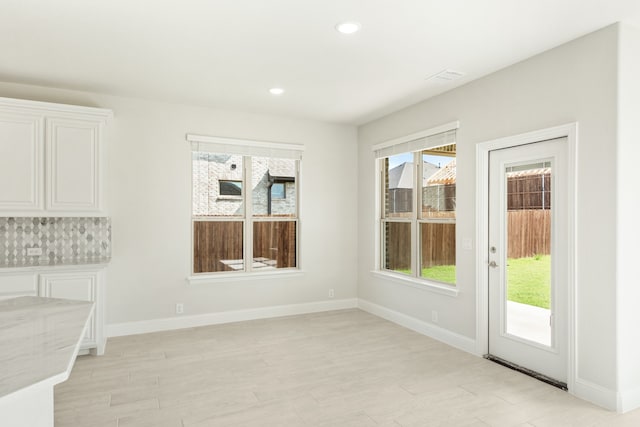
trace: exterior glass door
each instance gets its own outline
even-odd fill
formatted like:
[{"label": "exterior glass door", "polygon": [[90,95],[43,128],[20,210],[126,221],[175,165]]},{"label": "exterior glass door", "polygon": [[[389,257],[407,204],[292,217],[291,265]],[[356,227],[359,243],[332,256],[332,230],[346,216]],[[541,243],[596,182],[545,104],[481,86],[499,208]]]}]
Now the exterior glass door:
[{"label": "exterior glass door", "polygon": [[560,382],[566,382],[568,353],[567,335],[568,251],[567,139],[562,138],[491,151],[489,157],[489,245],[488,249],[489,307],[489,355]]}]

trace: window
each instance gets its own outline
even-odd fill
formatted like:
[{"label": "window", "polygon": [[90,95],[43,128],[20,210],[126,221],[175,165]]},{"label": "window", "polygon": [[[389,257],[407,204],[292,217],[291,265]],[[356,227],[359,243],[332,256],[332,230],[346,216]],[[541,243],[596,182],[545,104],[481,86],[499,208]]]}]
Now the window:
[{"label": "window", "polygon": [[426,136],[410,137],[403,141],[385,144],[375,147],[379,171],[380,198],[379,221],[380,239],[379,264],[381,270],[417,279],[451,285],[455,285],[456,273],[456,156],[455,128]]},{"label": "window", "polygon": [[188,135],[188,140],[192,142],[192,219],[193,247],[192,274],[247,272],[263,272],[298,268],[298,255],[299,165],[302,147],[298,145],[265,143]]},{"label": "window", "polygon": [[426,279],[447,283],[455,285],[456,271],[456,178],[455,143],[442,147],[437,147],[417,154],[422,163],[421,209],[419,213],[420,259],[420,276]]},{"label": "window", "polygon": [[242,181],[237,181],[225,180],[219,179],[219,195],[221,196],[242,197]]},{"label": "window", "polygon": [[286,192],[285,183],[281,182],[275,182],[272,184],[271,191],[271,195],[272,199],[286,199]]}]

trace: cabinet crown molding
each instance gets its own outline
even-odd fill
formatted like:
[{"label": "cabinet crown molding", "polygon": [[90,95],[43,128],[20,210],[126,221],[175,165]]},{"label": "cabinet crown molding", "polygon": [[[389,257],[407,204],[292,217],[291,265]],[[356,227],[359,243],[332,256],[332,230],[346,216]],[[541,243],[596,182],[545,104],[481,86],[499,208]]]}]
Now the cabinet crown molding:
[{"label": "cabinet crown molding", "polygon": [[90,118],[106,121],[113,119],[113,111],[109,109],[82,106],[29,100],[0,97],[0,108],[6,111],[11,110],[22,113],[26,112],[31,113],[37,112],[50,114],[53,113],[61,115],[71,114],[75,116],[81,115]]}]

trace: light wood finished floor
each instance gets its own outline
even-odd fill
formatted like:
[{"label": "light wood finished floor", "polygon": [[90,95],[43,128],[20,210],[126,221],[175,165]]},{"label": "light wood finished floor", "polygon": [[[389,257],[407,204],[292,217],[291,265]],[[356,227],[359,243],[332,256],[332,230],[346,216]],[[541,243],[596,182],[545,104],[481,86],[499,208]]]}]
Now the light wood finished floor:
[{"label": "light wood finished floor", "polygon": [[103,427],[304,426],[573,426],[640,426],[640,411],[617,415],[575,398],[567,393],[493,363],[458,350],[359,310],[344,310],[324,313],[254,321],[110,339],[104,357],[81,356],[77,361],[69,380],[55,388],[55,427]]}]

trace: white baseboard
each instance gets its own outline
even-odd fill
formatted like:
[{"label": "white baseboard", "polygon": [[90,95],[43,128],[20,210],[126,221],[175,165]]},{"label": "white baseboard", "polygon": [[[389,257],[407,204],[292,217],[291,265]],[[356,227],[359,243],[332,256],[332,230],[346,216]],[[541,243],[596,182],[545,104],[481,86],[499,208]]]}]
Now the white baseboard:
[{"label": "white baseboard", "polygon": [[640,408],[640,387],[635,389],[621,392],[619,396],[618,405],[618,412],[624,413]]},{"label": "white baseboard", "polygon": [[476,355],[476,344],[475,340],[455,333],[427,322],[390,309],[362,299],[358,299],[358,307],[362,310],[400,325],[417,332],[469,353]]},{"label": "white baseboard", "polygon": [[358,308],[358,302],[357,298],[314,302],[289,305],[274,306],[240,310],[185,316],[180,316],[140,321],[111,324],[106,327],[107,336],[112,337],[132,335],[155,332],[227,323],[302,314],[352,308]]},{"label": "white baseboard", "polygon": [[570,389],[569,392],[579,398],[585,400],[612,411],[620,412],[618,405],[618,394],[613,390],[608,389],[599,385],[583,379],[576,378],[573,390]]}]

